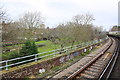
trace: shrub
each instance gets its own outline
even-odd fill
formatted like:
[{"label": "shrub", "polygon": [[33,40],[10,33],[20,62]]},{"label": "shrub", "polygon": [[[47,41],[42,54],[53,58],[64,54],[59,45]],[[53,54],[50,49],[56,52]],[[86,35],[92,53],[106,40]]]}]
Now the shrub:
[{"label": "shrub", "polygon": [[80,55],[84,56],[87,54],[83,53]]},{"label": "shrub", "polygon": [[90,52],[90,50],[88,50],[87,49],[86,54],[89,54]]},{"label": "shrub", "polygon": [[37,54],[38,53],[37,48],[37,46],[36,46],[34,41],[26,41],[25,44],[20,51],[21,56],[25,56],[33,54]]},{"label": "shrub", "polygon": [[85,51],[87,52],[80,54],[83,56],[84,56],[90,53],[90,50]]},{"label": "shrub", "polygon": [[10,54],[2,54],[2,60],[12,59],[20,56],[18,52],[14,51],[10,51],[12,52],[7,52]]},{"label": "shrub", "polygon": [[[37,48],[35,44],[35,42],[31,41],[27,41],[26,41],[24,46],[23,44],[23,46],[19,53],[15,51],[11,52],[11,53],[9,56],[7,55],[2,56],[6,59],[10,59],[14,58],[21,57],[29,55],[36,54],[38,53]],[[11,62],[8,63],[10,64],[15,63],[29,59],[34,58],[34,56],[30,57],[17,60],[15,60]],[[18,65],[20,65],[19,63]],[[26,63],[27,63],[27,62],[26,61]],[[21,64],[22,64],[22,63],[21,62]]]}]

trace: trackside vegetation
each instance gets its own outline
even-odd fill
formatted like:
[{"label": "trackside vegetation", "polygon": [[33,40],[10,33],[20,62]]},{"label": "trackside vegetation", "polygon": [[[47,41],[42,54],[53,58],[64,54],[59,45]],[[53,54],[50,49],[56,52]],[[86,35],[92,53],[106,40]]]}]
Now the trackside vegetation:
[{"label": "trackside vegetation", "polygon": [[37,46],[36,46],[34,41],[26,41],[25,44],[20,51],[20,56],[25,56],[35,54],[39,53],[38,52]]}]

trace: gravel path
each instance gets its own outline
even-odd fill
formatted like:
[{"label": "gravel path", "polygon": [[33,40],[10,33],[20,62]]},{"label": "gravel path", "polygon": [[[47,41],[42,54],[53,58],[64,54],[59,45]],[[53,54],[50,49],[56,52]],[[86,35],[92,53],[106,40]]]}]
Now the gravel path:
[{"label": "gravel path", "polygon": [[94,57],[98,54],[102,52],[102,50],[106,48],[109,44],[111,40],[109,38],[109,41],[104,45],[100,48],[89,54],[81,59],[77,62],[75,63],[71,66],[66,69],[65,69],[61,72],[54,76],[52,77],[55,78],[62,78],[64,76],[69,76],[71,72],[72,73],[75,72],[78,68],[83,67],[81,66],[87,63],[87,62],[93,59],[93,57]]}]

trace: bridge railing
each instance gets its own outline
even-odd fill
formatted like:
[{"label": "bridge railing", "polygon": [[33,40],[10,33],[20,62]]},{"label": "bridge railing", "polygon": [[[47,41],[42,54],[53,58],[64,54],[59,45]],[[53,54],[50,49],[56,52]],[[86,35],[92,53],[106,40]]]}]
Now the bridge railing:
[{"label": "bridge railing", "polygon": [[[46,57],[55,55],[61,53],[70,53],[68,52],[78,49],[76,48],[84,47],[88,45],[92,45],[99,42],[100,41],[95,40],[95,41],[88,42],[75,45],[62,48],[50,51],[40,53],[26,56],[22,57],[20,57],[12,59],[1,61],[0,62],[1,66],[0,64],[0,69],[4,69],[4,67],[7,71],[9,68],[9,67],[16,66],[21,64],[30,62],[35,61],[36,62],[41,59]],[[49,53],[51,54],[43,55],[47,53]],[[105,40],[104,38],[103,40],[99,40],[101,41]],[[42,55],[44,56],[41,56]],[[15,62],[16,61],[18,62]]]}]

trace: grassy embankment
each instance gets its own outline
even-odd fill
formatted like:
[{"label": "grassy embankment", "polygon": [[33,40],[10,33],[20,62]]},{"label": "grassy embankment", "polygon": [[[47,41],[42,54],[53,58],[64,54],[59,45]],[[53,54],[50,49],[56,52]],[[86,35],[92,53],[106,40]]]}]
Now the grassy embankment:
[{"label": "grassy embankment", "polygon": [[[60,44],[53,44],[51,41],[47,40],[43,40],[45,41],[39,41],[34,43],[37,45],[45,45],[41,47],[38,47],[38,51],[39,53],[53,50],[58,49],[60,48]],[[0,58],[2,55],[3,60],[10,59],[17,57],[16,55],[14,56],[13,54],[19,54],[19,48],[18,50],[7,52],[3,54],[0,54]],[[19,45],[7,46],[4,48],[10,48],[21,47],[25,44],[17,44]],[[51,53],[46,53],[44,54],[39,55],[41,56],[46,55]],[[72,44],[70,43],[65,46],[69,46]],[[76,42],[74,45],[77,44]]]}]

